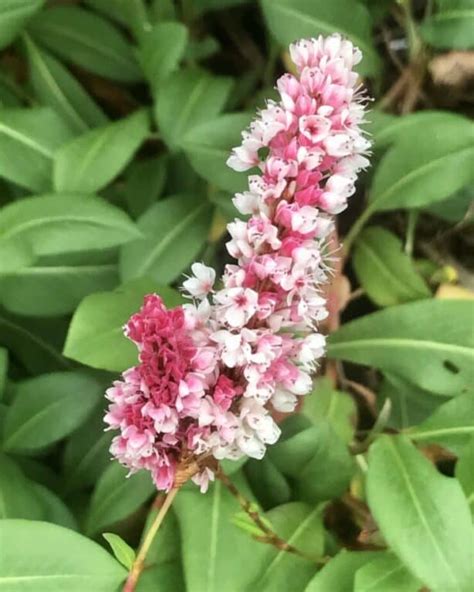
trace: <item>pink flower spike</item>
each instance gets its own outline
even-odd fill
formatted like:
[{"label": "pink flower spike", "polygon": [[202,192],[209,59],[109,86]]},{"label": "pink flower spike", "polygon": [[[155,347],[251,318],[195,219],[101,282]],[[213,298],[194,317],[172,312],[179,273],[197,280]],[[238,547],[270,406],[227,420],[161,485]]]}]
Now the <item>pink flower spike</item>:
[{"label": "pink flower spike", "polygon": [[328,315],[323,289],[331,276],[332,257],[328,252],[329,236],[335,226],[334,215],[344,210],[354,191],[358,173],[367,167],[370,144],[359,127],[365,116],[365,100],[353,67],[361,60],[361,52],[339,34],[326,37],[304,39],[290,45],[290,55],[296,67],[296,75],[284,74],[276,83],[279,101],[269,101],[242,135],[241,145],[234,148],[226,164],[238,172],[255,169],[248,179],[248,190],[234,195],[233,202],[239,212],[248,218],[229,223],[227,249],[234,262],[227,264],[220,282],[215,285],[216,272],[202,263],[194,263],[181,289],[190,302],[169,310],[157,294],[146,295],[142,308],[130,318],[123,332],[137,347],[137,365],[124,372],[105,393],[110,404],[103,421],[116,433],[110,452],[131,471],[149,470],[157,488],[166,491],[190,478],[205,492],[213,480],[218,460],[244,457],[263,458],[267,446],[277,442],[281,432],[271,413],[294,411],[299,398],[312,391],[312,376],[325,352],[325,339],[319,325]]}]

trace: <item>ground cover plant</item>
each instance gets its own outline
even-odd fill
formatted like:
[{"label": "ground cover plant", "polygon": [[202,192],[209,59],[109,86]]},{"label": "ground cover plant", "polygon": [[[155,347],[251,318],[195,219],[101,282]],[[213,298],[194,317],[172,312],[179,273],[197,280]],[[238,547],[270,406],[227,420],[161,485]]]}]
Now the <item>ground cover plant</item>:
[{"label": "ground cover plant", "polygon": [[2,0],[0,10],[0,586],[5,591],[270,592],[470,592],[474,585],[474,450],[472,222],[471,202],[474,172],[473,79],[473,9],[471,0],[261,0],[92,0],[74,1]]}]

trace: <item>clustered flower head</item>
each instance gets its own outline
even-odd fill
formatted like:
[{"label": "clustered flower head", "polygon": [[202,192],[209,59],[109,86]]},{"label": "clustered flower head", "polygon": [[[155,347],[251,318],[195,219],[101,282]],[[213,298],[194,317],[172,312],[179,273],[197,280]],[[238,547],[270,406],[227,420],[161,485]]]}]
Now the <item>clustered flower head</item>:
[{"label": "clustered flower head", "polygon": [[205,491],[214,476],[212,459],[263,458],[267,445],[277,441],[281,431],[272,417],[272,410],[291,413],[300,397],[312,390],[312,376],[324,352],[325,340],[317,326],[327,315],[322,289],[328,279],[327,238],[333,228],[333,216],[345,208],[359,171],[369,165],[365,155],[370,145],[358,128],[364,117],[364,99],[352,67],[361,60],[361,53],[351,42],[336,34],[326,38],[302,40],[289,47],[298,75],[284,74],[277,82],[280,101],[270,101],[242,135],[243,143],[232,152],[227,164],[237,171],[260,170],[249,176],[249,190],[235,195],[234,205],[247,219],[229,223],[228,253],[237,261],[226,266],[220,286],[215,288],[215,271],[198,262],[192,266],[192,276],[183,282],[183,291],[192,302],[168,311],[158,294],[147,295],[142,309],[128,321],[124,334],[138,346],[139,364],[125,372],[106,393],[111,402],[105,421],[120,432],[112,442],[111,453],[130,470],[149,469],[159,490],[168,490],[176,484],[178,472],[190,467],[193,480]]}]

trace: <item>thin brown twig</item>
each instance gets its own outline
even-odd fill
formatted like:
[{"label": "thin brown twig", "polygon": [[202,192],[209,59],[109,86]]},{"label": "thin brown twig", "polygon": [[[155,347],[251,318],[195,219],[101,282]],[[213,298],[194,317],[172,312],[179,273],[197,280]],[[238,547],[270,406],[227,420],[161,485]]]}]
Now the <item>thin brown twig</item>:
[{"label": "thin brown twig", "polygon": [[281,551],[288,552],[302,557],[310,561],[319,565],[324,565],[329,559],[325,557],[321,558],[316,558],[307,554],[289,543],[277,535],[262,519],[260,515],[254,508],[252,502],[245,497],[237,488],[223,471],[219,468],[216,473],[216,476],[236,499],[243,510],[251,519],[254,523],[262,532],[262,536],[254,536],[254,538],[260,542],[270,544]]}]

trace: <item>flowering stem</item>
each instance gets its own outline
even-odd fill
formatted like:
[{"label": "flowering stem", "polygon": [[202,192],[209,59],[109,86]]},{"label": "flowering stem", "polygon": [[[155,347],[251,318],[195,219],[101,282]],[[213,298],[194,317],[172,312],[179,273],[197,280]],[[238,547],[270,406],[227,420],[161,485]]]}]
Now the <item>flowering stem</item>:
[{"label": "flowering stem", "polygon": [[133,564],[122,592],[134,592],[138,581],[143,570],[145,561],[147,554],[162,523],[166,515],[172,504],[175,497],[179,490],[179,488],[173,488],[168,493],[155,519],[146,534],[137,556]]}]

